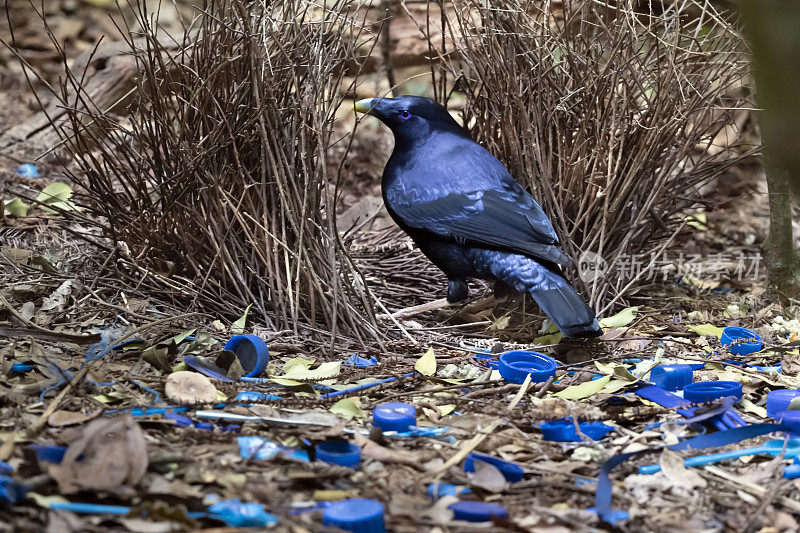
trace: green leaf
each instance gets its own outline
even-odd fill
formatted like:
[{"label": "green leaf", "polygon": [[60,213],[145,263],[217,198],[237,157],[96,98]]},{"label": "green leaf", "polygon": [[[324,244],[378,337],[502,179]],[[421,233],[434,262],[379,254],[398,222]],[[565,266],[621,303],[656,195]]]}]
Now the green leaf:
[{"label": "green leaf", "polygon": [[331,413],[337,414],[349,420],[353,420],[355,418],[362,419],[366,417],[364,413],[352,398],[345,398],[337,402],[329,409]]},{"label": "green leaf", "polygon": [[15,197],[4,205],[4,210],[10,214],[14,216],[23,217],[27,216],[30,206],[24,203],[19,197]]},{"label": "green leaf", "polygon": [[555,394],[555,396],[566,399],[576,400],[590,397],[599,392],[611,381],[611,376],[607,375],[600,378],[582,383],[578,385],[571,386]]},{"label": "green leaf", "polygon": [[48,205],[68,200],[72,196],[73,192],[69,186],[63,183],[52,183],[44,188],[41,193],[37,196],[36,201],[43,204]]},{"label": "green leaf", "polygon": [[637,315],[638,306],[635,306],[624,309],[613,316],[604,318],[599,321],[601,328],[623,327],[631,323]]},{"label": "green leaf", "polygon": [[248,305],[243,314],[243,315],[232,324],[230,329],[231,333],[238,334],[242,334],[244,331],[247,316],[249,311],[253,304]]},{"label": "green leaf", "polygon": [[293,368],[296,366],[300,366],[307,369],[311,367],[314,363],[316,359],[314,358],[309,359],[301,357],[293,357],[284,363],[282,369],[284,373],[288,373]]},{"label": "green leaf", "polygon": [[429,348],[425,354],[417,360],[414,366],[414,369],[423,375],[428,376],[434,375],[437,367],[436,360],[433,348]]},{"label": "green leaf", "polygon": [[687,326],[687,329],[701,336],[712,335],[717,337],[721,337],[722,332],[723,328],[715,326],[709,323],[705,324]]}]

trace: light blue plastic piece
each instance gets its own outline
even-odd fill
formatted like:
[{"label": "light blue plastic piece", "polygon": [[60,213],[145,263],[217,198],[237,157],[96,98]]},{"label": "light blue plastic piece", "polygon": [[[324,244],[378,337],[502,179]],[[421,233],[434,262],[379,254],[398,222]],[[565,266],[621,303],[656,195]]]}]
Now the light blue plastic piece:
[{"label": "light blue plastic piece", "polygon": [[[740,457],[761,454],[765,454],[777,457],[784,448],[784,440],[769,440],[760,446],[712,454],[703,455],[687,458],[684,462],[684,466],[696,466],[709,464]],[[790,439],[786,442],[785,455],[786,458],[792,458],[800,456],[800,439]],[[660,465],[646,465],[639,468],[639,474],[652,474],[661,470]]]},{"label": "light blue plastic piece", "polygon": [[232,527],[271,527],[275,525],[279,522],[279,518],[265,511],[263,505],[255,503],[244,503],[237,499],[222,501],[215,503],[208,508],[209,516],[220,520]]}]

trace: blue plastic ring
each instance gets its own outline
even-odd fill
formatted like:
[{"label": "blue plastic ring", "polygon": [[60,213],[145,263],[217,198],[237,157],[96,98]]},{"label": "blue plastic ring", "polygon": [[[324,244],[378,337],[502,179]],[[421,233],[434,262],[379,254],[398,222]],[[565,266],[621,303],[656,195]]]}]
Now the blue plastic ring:
[{"label": "blue plastic ring", "polygon": [[763,347],[763,338],[756,333],[748,329],[740,327],[727,327],[723,329],[720,340],[722,346],[727,347],[731,353],[738,355],[747,355],[761,351]]},{"label": "blue plastic ring", "polygon": [[355,467],[359,465],[361,461],[361,449],[357,446],[346,441],[327,441],[315,445],[316,459],[328,463],[348,467]]},{"label": "blue plastic ring", "polygon": [[224,349],[235,352],[246,373],[244,377],[257,377],[263,373],[267,366],[269,359],[269,352],[265,341],[256,335],[248,334],[246,335],[236,335],[230,338],[225,344]]},{"label": "blue plastic ring", "polygon": [[684,389],[684,399],[693,403],[699,403],[712,401],[720,398],[732,396],[736,397],[736,401],[741,400],[743,393],[742,384],[734,381],[713,381],[709,382],[698,382],[687,385]]},{"label": "blue plastic ring", "polygon": [[520,384],[524,382],[527,375],[530,375],[531,382],[545,382],[555,375],[558,362],[552,358],[540,353],[533,351],[517,350],[502,353],[499,357],[499,371],[501,376],[512,383]]}]

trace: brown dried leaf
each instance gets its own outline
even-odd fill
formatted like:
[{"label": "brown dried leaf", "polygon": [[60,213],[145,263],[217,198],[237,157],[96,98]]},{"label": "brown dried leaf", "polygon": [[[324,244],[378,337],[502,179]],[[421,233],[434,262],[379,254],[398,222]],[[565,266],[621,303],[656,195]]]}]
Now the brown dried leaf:
[{"label": "brown dried leaf", "polygon": [[[78,439],[69,444],[61,463],[50,467],[50,475],[57,481],[61,494],[70,494],[83,490],[117,490],[126,485],[136,485],[146,472],[148,464],[146,445],[143,433],[138,424],[129,416],[109,419],[105,418],[92,421],[85,428]],[[83,460],[77,460],[83,454]]]},{"label": "brown dried leaf", "polygon": [[60,427],[84,423],[94,419],[100,415],[104,410],[99,408],[91,413],[85,413],[62,410],[57,410],[48,418],[48,424],[53,427]]}]

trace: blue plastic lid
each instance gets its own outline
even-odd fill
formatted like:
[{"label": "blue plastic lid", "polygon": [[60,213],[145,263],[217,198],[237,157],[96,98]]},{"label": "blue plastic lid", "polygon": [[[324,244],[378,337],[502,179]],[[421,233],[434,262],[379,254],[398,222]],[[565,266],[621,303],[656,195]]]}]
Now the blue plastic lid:
[{"label": "blue plastic lid", "polygon": [[520,481],[524,476],[524,469],[518,465],[492,456],[471,452],[465,457],[464,468],[465,472],[475,472],[475,461],[482,461],[490,464],[497,468],[509,482],[513,482]]},{"label": "blue plastic lid", "polygon": [[789,432],[791,437],[794,438],[800,437],[800,410],[788,410],[776,413],[774,418],[777,423],[783,424],[794,428]]},{"label": "blue plastic lid", "polygon": [[452,496],[457,497],[464,494],[471,494],[472,492],[470,488],[446,483],[431,483],[427,489],[427,494],[431,499],[436,500],[444,496]]},{"label": "blue plastic lid", "polygon": [[379,501],[371,499],[352,499],[335,502],[323,510],[323,525],[332,526],[356,533],[382,533],[386,531],[384,519],[384,507]]},{"label": "blue plastic lid", "polygon": [[531,382],[544,382],[555,376],[555,372],[558,365],[558,362],[552,358],[540,353],[532,351],[517,350],[502,353],[499,357],[499,371],[502,377],[508,381],[519,384],[523,383],[529,373],[531,377]]},{"label": "blue plastic lid", "polygon": [[763,348],[763,338],[756,333],[748,329],[740,327],[725,327],[721,335],[720,342],[723,347],[729,347],[730,352],[737,355],[746,355],[758,352]]},{"label": "blue plastic lid", "polygon": [[781,389],[770,391],[767,396],[766,407],[767,416],[774,417],[779,412],[786,411],[791,402],[795,398],[800,397],[800,390],[796,389]]},{"label": "blue plastic lid", "polygon": [[372,356],[368,358],[364,358],[357,355],[358,354],[353,354],[348,358],[343,361],[343,364],[353,366],[357,368],[368,368],[377,365],[378,361],[376,357]]},{"label": "blue plastic lid", "polygon": [[361,461],[361,450],[358,446],[345,441],[327,441],[315,445],[316,457],[317,460],[332,464],[349,467],[354,467],[359,465]]},{"label": "blue plastic lid", "polygon": [[737,401],[741,399],[743,394],[742,384],[734,381],[712,381],[710,382],[698,382],[687,385],[684,389],[684,399],[694,403],[699,403],[712,401],[723,397],[734,396]]},{"label": "blue plastic lid", "polygon": [[373,409],[373,425],[379,428],[383,431],[392,431],[403,432],[408,431],[411,426],[415,426],[417,421],[416,414],[416,410],[412,405],[401,402],[384,402]]},{"label": "blue plastic lid", "polygon": [[263,373],[267,366],[269,359],[269,355],[268,348],[264,340],[255,335],[249,334],[245,335],[236,335],[230,338],[225,345],[224,349],[234,352],[246,373],[245,377],[257,377]]},{"label": "blue plastic lid", "polygon": [[491,522],[493,517],[504,519],[508,518],[508,513],[505,508],[497,504],[474,501],[461,501],[453,504],[448,507],[454,514],[454,519],[472,522]]},{"label": "blue plastic lid", "polygon": [[650,380],[657,386],[669,391],[676,391],[682,389],[693,381],[693,368],[687,364],[671,364],[667,365],[659,365],[653,368],[650,373]]},{"label": "blue plastic lid", "polygon": [[[539,427],[545,440],[559,442],[579,442],[582,440],[576,431],[574,423],[571,418],[565,418],[542,423]],[[593,440],[600,440],[615,428],[598,421],[586,421],[577,423],[582,433]]]}]

